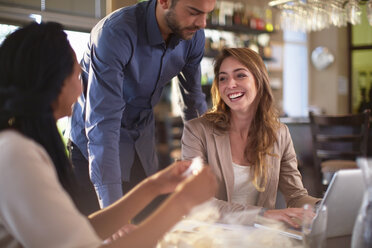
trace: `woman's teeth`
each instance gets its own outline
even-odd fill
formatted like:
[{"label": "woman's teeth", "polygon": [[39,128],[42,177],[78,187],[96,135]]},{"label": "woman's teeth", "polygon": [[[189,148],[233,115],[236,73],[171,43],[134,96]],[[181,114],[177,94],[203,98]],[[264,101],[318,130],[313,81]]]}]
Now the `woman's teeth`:
[{"label": "woman's teeth", "polygon": [[244,93],[241,92],[237,93],[229,94],[228,97],[232,100],[242,96],[243,94]]}]

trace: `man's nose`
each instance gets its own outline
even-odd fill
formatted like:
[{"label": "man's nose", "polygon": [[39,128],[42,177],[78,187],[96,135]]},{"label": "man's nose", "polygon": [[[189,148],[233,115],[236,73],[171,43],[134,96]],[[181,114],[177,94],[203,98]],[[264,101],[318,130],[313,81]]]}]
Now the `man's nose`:
[{"label": "man's nose", "polygon": [[195,27],[196,26],[200,29],[204,29],[206,27],[206,23],[207,15],[206,13],[204,14],[199,15],[195,23]]}]

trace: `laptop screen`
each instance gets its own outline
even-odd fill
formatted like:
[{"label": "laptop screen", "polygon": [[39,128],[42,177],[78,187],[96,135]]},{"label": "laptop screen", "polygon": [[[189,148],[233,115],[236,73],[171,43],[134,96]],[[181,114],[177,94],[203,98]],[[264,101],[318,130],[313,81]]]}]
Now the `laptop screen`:
[{"label": "laptop screen", "polygon": [[362,173],[360,169],[354,169],[346,170],[347,169],[336,172],[325,194],[320,206],[326,205],[328,210],[327,231],[327,238],[347,235],[351,235],[354,225],[357,216],[362,202],[364,190],[364,185]]}]

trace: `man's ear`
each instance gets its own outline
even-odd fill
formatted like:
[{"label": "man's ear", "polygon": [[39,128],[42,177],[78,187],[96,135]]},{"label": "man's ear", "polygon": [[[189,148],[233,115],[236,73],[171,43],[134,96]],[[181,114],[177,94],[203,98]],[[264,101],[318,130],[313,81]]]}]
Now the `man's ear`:
[{"label": "man's ear", "polygon": [[158,0],[159,7],[160,5],[162,9],[165,10],[169,9],[171,5],[171,0]]}]

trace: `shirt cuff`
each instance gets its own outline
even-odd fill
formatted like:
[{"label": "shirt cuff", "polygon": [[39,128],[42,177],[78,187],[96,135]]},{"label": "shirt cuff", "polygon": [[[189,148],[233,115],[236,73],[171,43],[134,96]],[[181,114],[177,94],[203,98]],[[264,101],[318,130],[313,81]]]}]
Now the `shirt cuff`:
[{"label": "shirt cuff", "polygon": [[122,184],[106,184],[108,185],[95,186],[95,189],[98,197],[99,203],[101,208],[104,208],[110,205],[119,199],[123,196],[122,188]]}]

